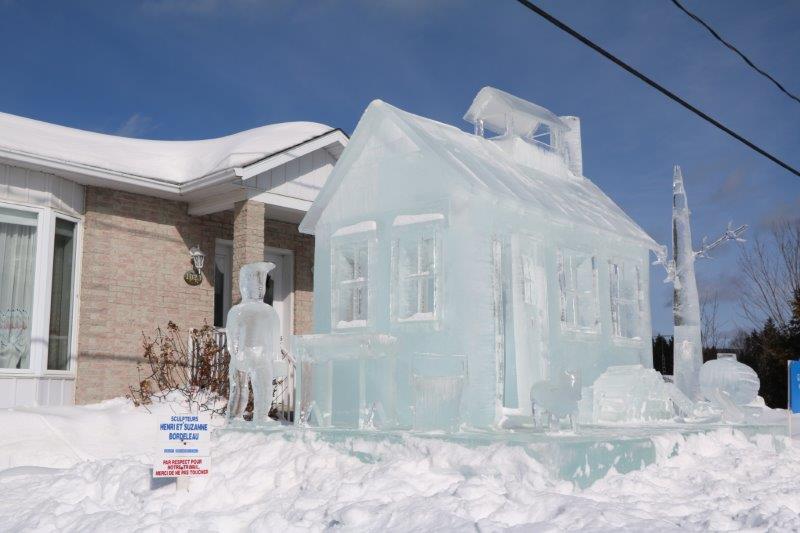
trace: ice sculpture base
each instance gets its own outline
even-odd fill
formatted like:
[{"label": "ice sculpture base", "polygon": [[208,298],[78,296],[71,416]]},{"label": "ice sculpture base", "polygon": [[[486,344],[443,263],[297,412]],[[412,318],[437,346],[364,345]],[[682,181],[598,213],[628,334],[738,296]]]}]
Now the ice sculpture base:
[{"label": "ice sculpture base", "polygon": [[228,420],[225,429],[232,430],[267,430],[280,429],[283,427],[294,427],[290,425],[277,420],[271,419],[260,421],[255,421],[239,418],[232,420]]},{"label": "ice sculpture base", "polygon": [[[222,432],[281,432],[286,439],[300,439],[313,435],[364,461],[375,462],[381,459],[358,451],[353,445],[353,439],[399,443],[409,438],[441,439],[473,448],[500,443],[524,447],[527,453],[545,466],[553,476],[572,482],[583,489],[604,476],[613,468],[621,474],[643,468],[656,460],[659,447],[663,451],[665,443],[673,442],[671,454],[678,454],[684,437],[720,430],[739,431],[750,437],[763,434],[770,438],[788,435],[787,425],[782,423],[742,424],[708,423],[668,423],[646,426],[582,426],[578,433],[568,432],[549,433],[523,426],[512,431],[464,431],[456,433],[435,433],[327,428],[302,428],[278,425],[266,427],[238,423],[216,430]],[[775,445],[779,449],[783,442],[776,440]]]}]

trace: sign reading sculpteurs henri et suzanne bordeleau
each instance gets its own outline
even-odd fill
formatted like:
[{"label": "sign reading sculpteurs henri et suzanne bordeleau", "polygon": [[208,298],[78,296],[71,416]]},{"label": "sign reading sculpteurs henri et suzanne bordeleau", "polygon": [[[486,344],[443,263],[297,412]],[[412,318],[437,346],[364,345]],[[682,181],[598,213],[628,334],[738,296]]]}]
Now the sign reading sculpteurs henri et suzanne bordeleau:
[{"label": "sign reading sculpteurs henri et suzanne bordeleau", "polygon": [[157,442],[158,446],[153,466],[153,477],[185,477],[208,476],[210,466],[210,417],[205,414],[191,414],[187,415],[173,415],[159,421]]}]

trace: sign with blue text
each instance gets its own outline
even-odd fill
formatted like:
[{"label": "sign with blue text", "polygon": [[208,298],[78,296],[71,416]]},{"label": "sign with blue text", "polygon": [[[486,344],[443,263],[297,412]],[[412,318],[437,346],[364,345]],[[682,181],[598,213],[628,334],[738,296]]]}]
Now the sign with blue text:
[{"label": "sign with blue text", "polygon": [[206,414],[185,414],[183,415],[172,415],[167,418],[159,420],[156,456],[153,466],[153,477],[187,477],[208,476],[210,464],[210,417]]},{"label": "sign with blue text", "polygon": [[788,379],[789,377],[789,408],[792,413],[800,413],[800,360],[789,361]]}]

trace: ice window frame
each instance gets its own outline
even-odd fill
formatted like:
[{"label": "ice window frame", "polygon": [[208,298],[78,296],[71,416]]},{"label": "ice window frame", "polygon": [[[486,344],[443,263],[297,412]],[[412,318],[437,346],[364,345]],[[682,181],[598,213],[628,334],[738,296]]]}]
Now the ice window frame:
[{"label": "ice window frame", "polygon": [[[557,264],[560,298],[560,320],[563,330],[591,333],[599,333],[600,329],[598,285],[598,263],[597,256],[593,253],[565,249],[557,251]],[[591,268],[588,284],[585,267]],[[588,313],[585,305],[588,301]]]},{"label": "ice window frame", "polygon": [[[442,271],[441,267],[442,253],[441,232],[444,216],[438,213],[419,215],[397,216],[393,225],[391,259],[390,308],[391,321],[396,324],[419,323],[438,323],[441,318],[441,281]],[[406,296],[415,293],[415,298],[410,299]]]},{"label": "ice window frame", "polygon": [[[643,292],[641,278],[641,267],[637,261],[622,259],[610,259],[609,264],[609,286],[612,336],[618,339],[633,340],[642,340],[641,331],[643,304]],[[629,324],[625,323],[631,316],[635,322]],[[623,287],[623,284],[631,284]]]},{"label": "ice window frame", "polygon": [[342,330],[367,327],[370,321],[371,293],[370,274],[373,267],[374,245],[376,227],[374,221],[365,221],[339,230],[333,234],[331,241],[331,321],[334,330]]}]

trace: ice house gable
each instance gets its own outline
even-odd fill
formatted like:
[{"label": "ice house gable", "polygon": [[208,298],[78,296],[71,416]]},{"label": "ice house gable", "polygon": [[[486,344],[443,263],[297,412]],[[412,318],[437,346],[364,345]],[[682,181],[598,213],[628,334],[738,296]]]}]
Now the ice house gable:
[{"label": "ice house gable", "polygon": [[294,338],[305,376],[299,396],[305,422],[311,425],[455,430],[462,426],[491,427],[509,416],[530,416],[530,386],[565,371],[577,372],[589,384],[609,366],[640,363],[652,367],[648,281],[649,252],[659,246],[593,183],[583,176],[578,118],[557,117],[545,109],[490,87],[480,91],[465,118],[475,126],[475,134],[413,114],[376,100],[368,107],[323,190],[301,224],[301,230],[315,234],[314,335]]}]

